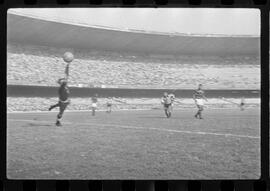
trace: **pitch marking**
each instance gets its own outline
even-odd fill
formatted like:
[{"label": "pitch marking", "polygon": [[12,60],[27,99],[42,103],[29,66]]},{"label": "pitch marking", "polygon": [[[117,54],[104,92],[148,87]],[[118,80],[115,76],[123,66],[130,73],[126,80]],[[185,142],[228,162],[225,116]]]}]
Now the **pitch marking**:
[{"label": "pitch marking", "polygon": [[[170,129],[166,129],[150,127],[132,126],[127,125],[109,124],[88,123],[81,123],[65,122],[65,124],[74,125],[92,125],[106,127],[112,127],[130,129],[136,129],[147,130],[151,130],[167,132],[182,133],[186,134],[190,134],[209,135],[220,136],[229,137],[246,138],[255,139],[259,139],[261,138],[257,136],[241,135],[227,133],[225,134],[220,133],[216,133],[197,131],[187,131]],[[48,123],[48,121],[33,120],[17,119],[7,119],[10,121],[16,121],[33,122]]]},{"label": "pitch marking", "polygon": [[[20,113],[18,114],[23,113],[57,113],[60,111],[56,110],[54,111],[15,111],[7,112],[7,114]],[[153,109],[116,109],[118,110],[113,110],[113,112],[122,111],[144,111],[155,110]],[[93,112],[90,110],[67,110],[64,112],[72,112],[76,113],[77,112],[83,112],[81,113],[88,112]],[[108,110],[106,110],[96,110],[96,112],[104,112]]]},{"label": "pitch marking", "polygon": [[[17,114],[38,113],[56,113],[60,112],[58,110],[50,111],[42,111],[36,110],[38,111],[8,111],[7,114]],[[161,106],[160,108],[156,108],[140,109],[117,109],[113,110],[113,112],[124,111],[146,111],[159,110],[163,110],[163,108]],[[172,109],[175,110],[180,111],[189,109],[190,110],[197,110],[197,108],[195,105],[194,107],[190,107],[174,108]],[[72,112],[76,113],[83,112],[81,113],[88,112],[93,112],[90,110],[67,110],[64,112],[72,113]],[[233,110],[237,109],[237,107],[229,108],[218,108],[212,107],[214,108],[209,108],[207,109],[222,110],[226,109],[229,110]],[[100,109],[102,110],[96,110],[96,112],[103,112],[108,111],[104,109]],[[258,107],[248,107],[245,109],[251,109],[256,108]]]}]

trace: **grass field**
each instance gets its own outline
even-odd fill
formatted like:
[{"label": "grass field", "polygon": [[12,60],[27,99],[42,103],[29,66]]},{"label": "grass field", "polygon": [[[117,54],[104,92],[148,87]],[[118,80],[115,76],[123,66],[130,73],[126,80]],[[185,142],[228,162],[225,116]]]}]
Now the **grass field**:
[{"label": "grass field", "polygon": [[162,110],[137,110],[113,111],[110,115],[100,110],[94,118],[90,112],[66,112],[63,119],[63,127],[55,127],[56,112],[7,113],[7,172],[8,178],[45,179],[248,179],[255,179],[260,177],[260,108],[250,108],[242,112],[238,109],[206,109],[204,113],[204,120],[194,119],[195,109],[174,110],[172,118],[167,119]]}]

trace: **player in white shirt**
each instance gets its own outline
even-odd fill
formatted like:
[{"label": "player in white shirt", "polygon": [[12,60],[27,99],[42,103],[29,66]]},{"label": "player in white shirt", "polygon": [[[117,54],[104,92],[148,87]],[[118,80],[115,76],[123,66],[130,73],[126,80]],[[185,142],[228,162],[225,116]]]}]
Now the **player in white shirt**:
[{"label": "player in white shirt", "polygon": [[175,98],[176,97],[172,94],[169,95],[167,92],[164,92],[164,94],[162,98],[161,103],[163,104],[165,113],[168,119],[169,118],[171,117],[172,109],[172,105]]}]

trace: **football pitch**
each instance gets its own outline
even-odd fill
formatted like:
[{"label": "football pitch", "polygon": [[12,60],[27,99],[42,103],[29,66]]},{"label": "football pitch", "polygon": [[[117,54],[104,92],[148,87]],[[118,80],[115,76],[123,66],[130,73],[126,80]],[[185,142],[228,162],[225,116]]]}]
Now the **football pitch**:
[{"label": "football pitch", "polygon": [[55,127],[56,112],[7,113],[7,178],[42,179],[254,179],[260,177],[260,108],[249,108],[243,112],[238,109],[208,109],[203,113],[204,120],[194,119],[196,109],[174,110],[170,119],[166,118],[163,110],[126,110],[114,111],[110,114],[103,111],[98,111],[95,116],[91,116],[91,112],[84,111],[70,112],[65,113],[62,121],[63,127]]}]

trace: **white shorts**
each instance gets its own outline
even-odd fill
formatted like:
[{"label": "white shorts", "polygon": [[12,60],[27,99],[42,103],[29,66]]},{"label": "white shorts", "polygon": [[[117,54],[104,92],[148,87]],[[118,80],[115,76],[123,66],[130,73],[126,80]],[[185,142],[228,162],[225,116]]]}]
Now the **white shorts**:
[{"label": "white shorts", "polygon": [[204,106],[204,100],[202,99],[195,99],[195,101],[196,105],[200,106]]},{"label": "white shorts", "polygon": [[96,103],[92,103],[92,107],[95,108],[97,108],[97,104]]}]

